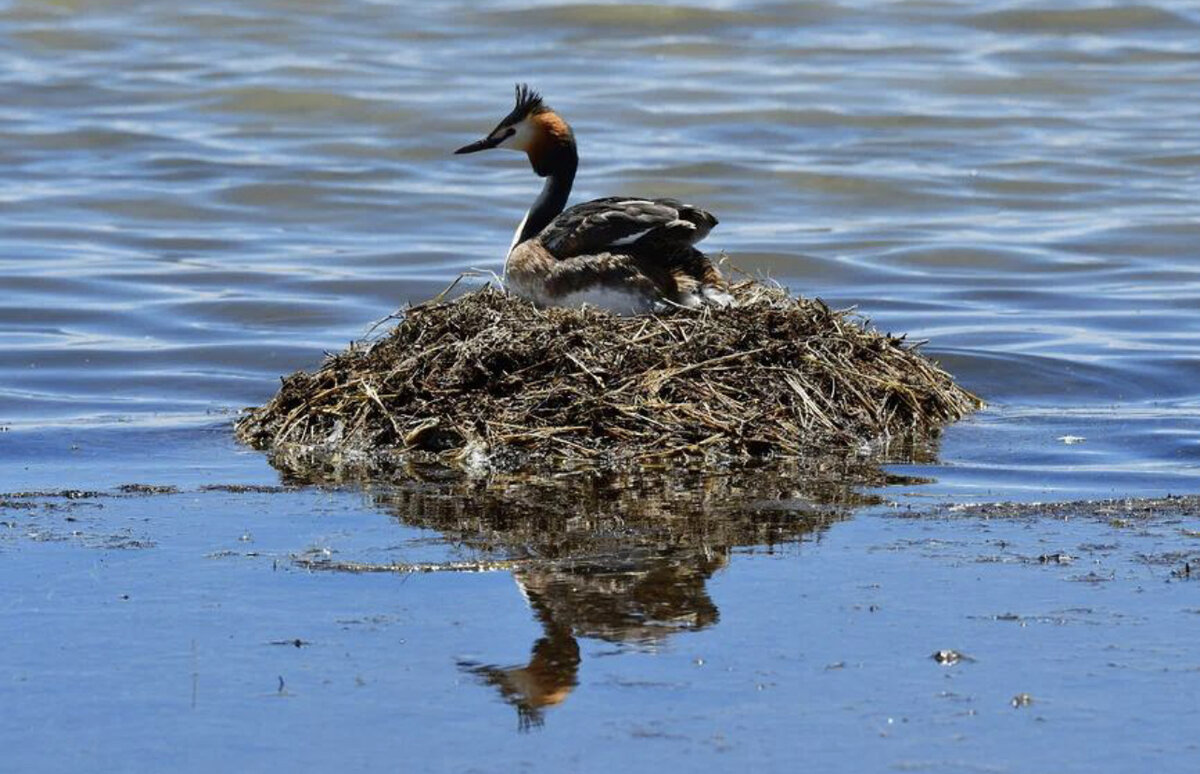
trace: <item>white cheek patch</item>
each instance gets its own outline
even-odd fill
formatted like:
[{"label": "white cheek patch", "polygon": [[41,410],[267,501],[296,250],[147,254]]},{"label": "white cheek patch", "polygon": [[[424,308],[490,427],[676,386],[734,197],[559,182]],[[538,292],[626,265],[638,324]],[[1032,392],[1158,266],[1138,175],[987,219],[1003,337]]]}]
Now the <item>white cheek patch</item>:
[{"label": "white cheek patch", "polygon": [[527,118],[510,128],[516,130],[510,135],[495,147],[517,151],[527,151],[532,144],[535,130],[533,126]]}]

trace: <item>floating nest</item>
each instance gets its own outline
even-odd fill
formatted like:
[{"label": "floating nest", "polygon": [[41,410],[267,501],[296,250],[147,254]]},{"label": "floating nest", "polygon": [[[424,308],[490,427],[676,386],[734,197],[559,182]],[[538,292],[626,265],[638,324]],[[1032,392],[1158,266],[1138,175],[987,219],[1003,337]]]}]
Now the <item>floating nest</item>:
[{"label": "floating nest", "polygon": [[269,403],[244,415],[236,425],[238,438],[254,447],[282,452],[299,450],[338,453],[424,455],[455,462],[549,459],[615,464],[669,457],[720,459],[801,456],[907,436],[929,436],[983,404],[908,341],[876,331],[850,310],[833,310],[821,301],[792,297],[783,288],[745,279],[732,285],[732,308],[675,309],[661,315],[620,317],[598,309],[540,309],[491,285],[446,301],[446,294],[406,310],[392,331],[329,357],[316,371],[292,373]]}]

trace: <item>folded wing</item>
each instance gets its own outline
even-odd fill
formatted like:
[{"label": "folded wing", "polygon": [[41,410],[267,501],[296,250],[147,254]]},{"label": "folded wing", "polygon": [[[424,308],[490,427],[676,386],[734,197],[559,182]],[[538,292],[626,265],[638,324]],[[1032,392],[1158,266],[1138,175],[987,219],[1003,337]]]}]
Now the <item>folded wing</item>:
[{"label": "folded wing", "polygon": [[583,203],[567,209],[551,222],[538,236],[549,253],[560,261],[577,256],[605,253],[629,253],[690,247],[704,238],[718,222],[711,213],[673,199],[648,199],[628,197],[608,197]]}]

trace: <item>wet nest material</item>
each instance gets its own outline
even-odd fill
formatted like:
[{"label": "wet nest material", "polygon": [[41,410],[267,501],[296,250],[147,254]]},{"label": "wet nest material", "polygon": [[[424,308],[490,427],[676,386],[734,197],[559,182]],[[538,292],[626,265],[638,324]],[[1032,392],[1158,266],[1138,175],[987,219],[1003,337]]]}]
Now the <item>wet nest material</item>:
[{"label": "wet nest material", "polygon": [[731,286],[736,303],[730,309],[675,309],[661,315],[620,317],[598,309],[541,309],[489,285],[447,301],[444,295],[406,310],[391,331],[328,357],[317,370],[286,376],[276,397],[240,418],[236,433],[242,441],[261,449],[439,456],[442,461],[472,462],[535,458],[615,463],[669,457],[720,459],[808,454],[914,434],[931,435],[982,404],[907,340],[876,331],[850,310],[832,310],[821,301],[791,297],[784,288],[747,279]]}]

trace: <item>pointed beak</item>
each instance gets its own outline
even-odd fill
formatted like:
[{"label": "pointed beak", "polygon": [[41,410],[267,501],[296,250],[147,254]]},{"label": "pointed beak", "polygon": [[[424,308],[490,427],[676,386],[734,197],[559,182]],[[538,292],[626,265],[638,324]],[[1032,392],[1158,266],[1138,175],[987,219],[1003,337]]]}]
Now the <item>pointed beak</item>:
[{"label": "pointed beak", "polygon": [[501,139],[494,139],[490,137],[485,138],[460,148],[453,152],[456,154],[463,154],[472,153],[493,148],[497,146],[501,141]]}]

